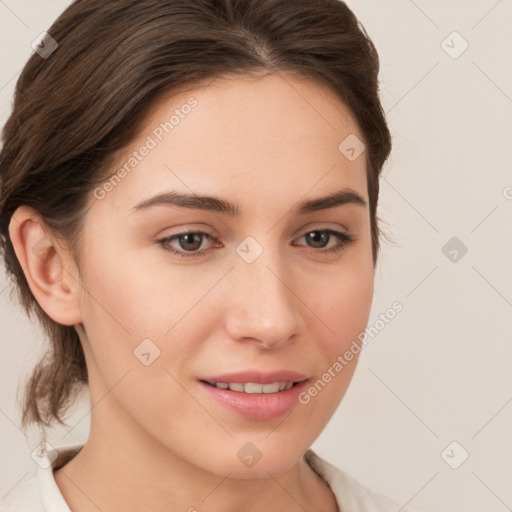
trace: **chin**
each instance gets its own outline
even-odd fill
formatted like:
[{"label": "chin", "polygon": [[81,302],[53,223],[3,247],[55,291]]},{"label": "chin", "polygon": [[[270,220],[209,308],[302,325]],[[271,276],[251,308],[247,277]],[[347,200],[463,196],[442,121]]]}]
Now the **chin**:
[{"label": "chin", "polygon": [[284,430],[280,436],[275,433],[269,434],[267,433],[253,436],[245,434],[230,440],[229,444],[222,447],[218,445],[212,447],[207,460],[202,461],[202,468],[223,477],[229,474],[230,478],[245,479],[265,479],[278,476],[288,471],[299,462],[308,447],[304,443],[298,444],[291,435],[285,442],[282,438],[285,433]]}]

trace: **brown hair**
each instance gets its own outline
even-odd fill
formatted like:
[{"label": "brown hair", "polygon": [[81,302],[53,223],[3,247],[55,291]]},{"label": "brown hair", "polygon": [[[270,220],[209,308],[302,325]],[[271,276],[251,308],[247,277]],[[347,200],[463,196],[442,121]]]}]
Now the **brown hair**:
[{"label": "brown hair", "polygon": [[132,140],[152,104],[165,92],[225,75],[254,76],[289,71],[325,84],[349,107],[364,136],[374,266],[377,260],[380,230],[376,213],[379,191],[379,175],[391,149],[391,139],[379,98],[378,83],[379,61],[377,52],[363,27],[349,8],[339,0],[75,0],[47,31],[59,46],[46,59],[34,52],[17,81],[12,112],[3,130],[0,160],[0,221],[2,254],[23,306],[29,316],[35,312],[50,341],[50,349],[35,368],[26,386],[22,414],[22,426],[32,423],[49,426],[56,420],[65,426],[61,418],[88,380],[85,358],[78,335],[73,326],[58,324],[45,313],[33,296],[10,240],[8,226],[14,211],[21,205],[29,205],[37,211],[55,236],[67,244],[79,268],[81,227],[92,189],[108,175],[111,156]]}]

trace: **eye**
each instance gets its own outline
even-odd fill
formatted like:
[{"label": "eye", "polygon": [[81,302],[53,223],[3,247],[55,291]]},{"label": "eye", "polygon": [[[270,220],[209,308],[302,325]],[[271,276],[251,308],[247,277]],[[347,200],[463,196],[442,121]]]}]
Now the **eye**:
[{"label": "eye", "polygon": [[[199,256],[205,253],[207,249],[198,251],[202,244],[204,238],[212,239],[212,237],[209,233],[202,231],[189,231],[187,232],[179,233],[159,240],[157,241],[165,251],[170,252],[180,257],[194,257]],[[176,240],[181,248],[179,249],[174,248],[170,243]]]},{"label": "eye", "polygon": [[[198,250],[202,247],[204,239],[213,240],[213,236],[209,233],[202,231],[188,231],[157,240],[157,243],[167,252],[169,252],[181,258],[194,257],[200,257],[206,253],[208,249]],[[299,240],[303,238],[310,244],[311,252],[316,254],[335,253],[342,250],[348,245],[355,240],[351,235],[331,229],[319,229],[309,231],[300,237]],[[338,242],[332,246],[324,249],[333,236]],[[173,242],[177,242],[178,248],[172,245]]]},{"label": "eye", "polygon": [[[355,240],[352,236],[346,233],[330,229],[315,229],[308,232],[298,239],[304,238],[313,249],[311,252],[316,253],[336,253],[340,251]],[[324,249],[333,236],[338,242],[327,249]]]}]

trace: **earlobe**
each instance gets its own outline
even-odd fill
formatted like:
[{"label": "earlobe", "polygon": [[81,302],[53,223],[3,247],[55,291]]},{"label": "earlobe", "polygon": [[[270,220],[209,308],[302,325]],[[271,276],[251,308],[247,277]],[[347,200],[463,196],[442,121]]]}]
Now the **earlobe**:
[{"label": "earlobe", "polygon": [[50,234],[39,213],[30,207],[23,205],[14,212],[9,225],[9,233],[17,257],[23,270],[29,286],[35,298],[44,311],[55,321],[64,325],[72,325],[82,321],[78,299],[79,285],[74,275],[77,271],[73,265],[69,268],[71,259]]}]

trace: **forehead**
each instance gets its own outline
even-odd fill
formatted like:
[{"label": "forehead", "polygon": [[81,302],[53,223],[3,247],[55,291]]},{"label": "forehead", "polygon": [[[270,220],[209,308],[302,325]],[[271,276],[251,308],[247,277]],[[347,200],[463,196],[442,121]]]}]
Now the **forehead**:
[{"label": "forehead", "polygon": [[117,207],[127,210],[147,194],[167,188],[197,192],[222,193],[236,190],[248,202],[272,191],[276,199],[280,191],[292,195],[302,196],[317,183],[324,191],[341,184],[363,192],[366,188],[365,154],[352,161],[340,151],[340,144],[350,136],[362,142],[363,136],[350,111],[328,86],[281,72],[264,78],[226,77],[191,88],[181,88],[163,95],[152,106],[133,141],[116,155],[117,161],[110,171],[122,175],[110,188],[107,199],[116,202]]}]

